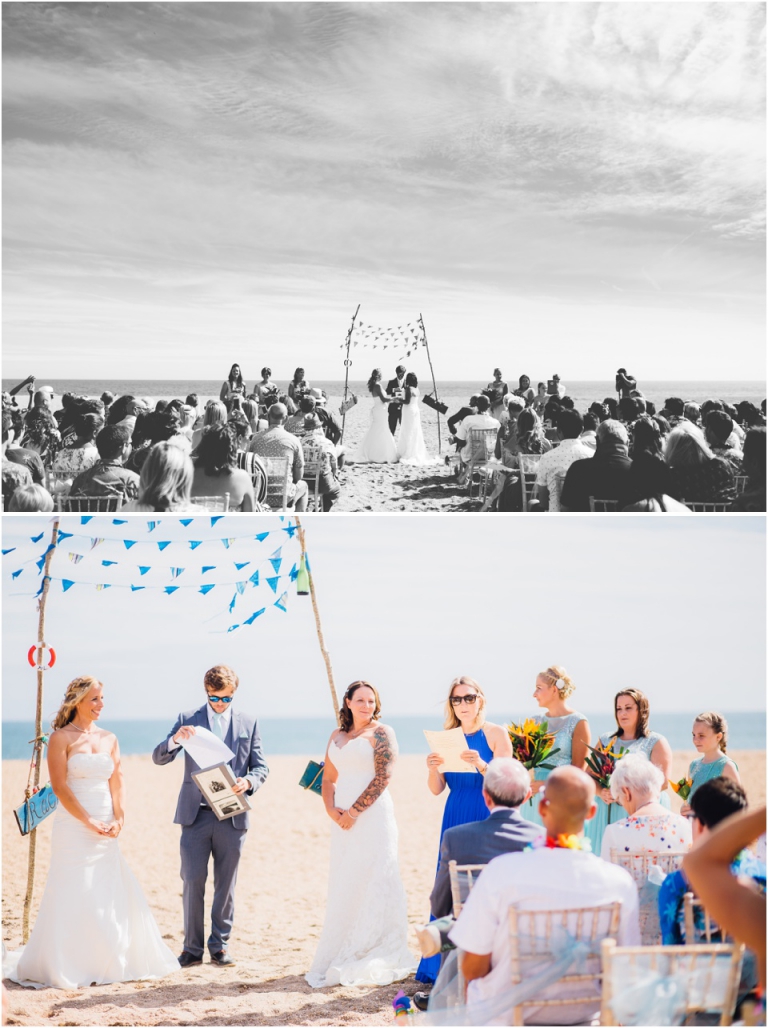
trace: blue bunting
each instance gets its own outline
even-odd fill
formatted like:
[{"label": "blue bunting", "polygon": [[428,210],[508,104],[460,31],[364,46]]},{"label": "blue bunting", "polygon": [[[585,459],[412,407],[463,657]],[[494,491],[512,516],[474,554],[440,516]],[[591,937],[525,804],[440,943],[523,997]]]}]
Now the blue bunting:
[{"label": "blue bunting", "polygon": [[257,611],[253,613],[250,617],[243,622],[243,624],[249,625],[253,623],[258,617],[265,613],[266,608],[262,608]]},{"label": "blue bunting", "polygon": [[199,588],[199,592],[204,595],[211,591],[211,590],[215,588],[215,585],[204,585]]},{"label": "blue bunting", "polygon": [[165,541],[161,542],[156,543],[161,552],[171,544],[170,541]]},{"label": "blue bunting", "polygon": [[31,542],[35,543],[39,542],[43,537],[44,533],[40,533],[40,534],[34,537],[31,537]]},{"label": "blue bunting", "polygon": [[74,581],[62,579],[63,592],[65,592],[75,584]]},{"label": "blue bunting", "polygon": [[165,586],[164,589],[165,593],[169,595],[178,590],[179,586]]},{"label": "blue bunting", "polygon": [[17,548],[15,547],[8,549],[3,549],[2,551],[2,555],[4,556],[9,554],[13,552]]}]

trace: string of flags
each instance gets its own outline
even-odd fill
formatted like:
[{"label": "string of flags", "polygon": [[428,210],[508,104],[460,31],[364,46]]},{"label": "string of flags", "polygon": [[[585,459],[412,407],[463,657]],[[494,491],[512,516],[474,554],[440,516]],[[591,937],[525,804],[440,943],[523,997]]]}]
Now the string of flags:
[{"label": "string of flags", "polygon": [[[247,606],[247,616],[226,628],[227,633],[252,624],[272,607],[284,613],[292,585],[300,585],[303,569],[294,520],[280,516],[281,526],[257,533],[237,531],[231,518],[227,525],[217,525],[223,518],[163,518],[150,521],[85,517],[60,520],[56,543],[50,543],[50,532],[38,533],[2,550],[4,572],[22,587],[29,579],[30,594],[41,597],[46,581],[68,595],[76,587],[99,591],[120,590],[130,594],[152,592],[171,596],[181,591],[207,596],[215,591],[231,597],[223,613],[231,615],[240,604]],[[185,537],[195,521],[203,531],[194,531],[195,539]],[[170,551],[176,558],[172,564],[166,561]],[[44,574],[46,561],[52,550],[48,571]],[[217,554],[228,554],[223,563]]]},{"label": "string of flags", "polygon": [[[399,355],[409,357],[417,351],[420,346],[426,347],[427,343],[421,322],[412,322],[394,327],[381,327],[357,321],[352,330],[350,337],[351,346],[363,349],[379,349],[383,351],[390,350],[393,355]],[[345,341],[340,348],[344,349],[348,345]]]}]

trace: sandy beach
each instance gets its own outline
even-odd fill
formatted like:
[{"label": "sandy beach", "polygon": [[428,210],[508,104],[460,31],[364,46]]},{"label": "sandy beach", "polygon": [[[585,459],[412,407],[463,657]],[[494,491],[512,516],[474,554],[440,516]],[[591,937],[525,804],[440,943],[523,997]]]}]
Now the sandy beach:
[{"label": "sandy beach", "polygon": [[[289,1025],[293,1024],[382,1025],[392,1022],[391,1000],[399,986],[311,990],[302,977],[310,965],[323,920],[328,870],[329,823],[319,797],[296,786],[308,758],[281,756],[270,759],[271,776],[254,800],[252,822],[239,873],[235,927],[230,950],[238,964],[223,970],[206,963],[156,982],[118,984],[77,991],[9,987],[9,1023],[24,1025]],[[171,824],[183,765],[156,767],[149,756],[124,757],[128,815],[121,839],[122,852],[143,887],[165,940],[176,954],[182,950],[181,882],[179,876],[178,827]],[[426,789],[423,757],[409,754],[398,761],[391,787],[399,824],[401,870],[408,897],[409,922],[412,927],[427,919],[444,798],[435,798]],[[9,950],[19,946],[29,843],[19,835],[12,811],[22,798],[28,766],[22,761],[3,761],[3,939]],[[765,802],[765,753],[756,751],[733,752],[752,804]],[[32,919],[38,909],[50,857],[51,817],[40,827]],[[683,776],[694,751],[676,752],[673,777]],[[400,984],[411,994],[417,987],[412,978]]]}]

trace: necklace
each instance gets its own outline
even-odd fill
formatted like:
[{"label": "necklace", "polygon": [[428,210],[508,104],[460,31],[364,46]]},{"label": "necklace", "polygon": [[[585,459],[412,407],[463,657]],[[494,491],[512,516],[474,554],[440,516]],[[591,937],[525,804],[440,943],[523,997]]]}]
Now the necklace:
[{"label": "necklace", "polygon": [[352,739],[358,736],[369,727],[370,727],[373,722],[373,718],[360,728],[354,731],[348,732],[348,738]]},{"label": "necklace", "polygon": [[69,722],[69,725],[76,730],[82,733],[87,734],[91,734],[92,729],[85,729],[78,726],[73,722]]}]

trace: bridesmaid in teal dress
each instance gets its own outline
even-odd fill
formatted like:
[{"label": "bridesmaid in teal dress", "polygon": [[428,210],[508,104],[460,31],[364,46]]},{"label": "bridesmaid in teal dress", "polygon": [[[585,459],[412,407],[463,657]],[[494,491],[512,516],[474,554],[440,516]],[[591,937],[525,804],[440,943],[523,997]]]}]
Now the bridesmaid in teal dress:
[{"label": "bridesmaid in teal dress", "polygon": [[[613,743],[614,752],[619,752],[623,747],[628,753],[640,755],[649,760],[663,772],[665,778],[658,803],[670,810],[669,779],[671,775],[672,759],[671,747],[665,737],[648,729],[649,701],[642,691],[630,687],[616,694],[614,701],[614,714],[617,726],[617,731],[602,734],[599,739],[604,746]],[[609,789],[597,788],[597,812],[594,818],[585,824],[585,835],[592,843],[593,852],[600,854],[604,831],[608,825],[624,818],[626,814],[621,805],[613,800]]]},{"label": "bridesmaid in teal dress", "polygon": [[[440,766],[445,760],[437,753],[430,753],[427,758],[428,772],[428,786],[433,795],[440,795],[447,786],[450,794],[445,805],[438,848],[438,861],[443,834],[448,828],[488,818],[489,812],[482,795],[483,775],[489,762],[495,757],[512,757],[511,741],[505,728],[485,720],[485,697],[478,683],[470,677],[462,676],[452,681],[446,705],[445,729],[462,728],[468,748],[461,756],[466,763],[475,769],[474,773],[440,772]],[[435,981],[441,962],[439,956],[422,959],[415,976],[417,981],[430,984]]]},{"label": "bridesmaid in teal dress", "polygon": [[[740,783],[740,778],[737,766],[733,760],[726,755],[727,733],[727,720],[719,713],[709,711],[698,715],[693,724],[692,737],[694,745],[701,756],[693,760],[689,766],[688,776],[692,781],[690,796],[706,781],[719,777],[728,777]],[[686,816],[690,816],[691,812],[689,804],[685,803],[679,812]]]},{"label": "bridesmaid in teal dress", "polygon": [[[545,708],[546,714],[534,715],[532,719],[537,723],[546,720],[550,731],[555,732],[554,748],[560,751],[545,762],[557,766],[572,764],[584,771],[590,736],[589,724],[585,716],[571,708],[565,701],[575,690],[575,686],[562,666],[554,665],[538,675],[533,695],[540,707]],[[551,771],[537,767],[533,772],[532,798],[520,808],[521,815],[531,822],[542,824],[538,809],[538,795]]]}]

